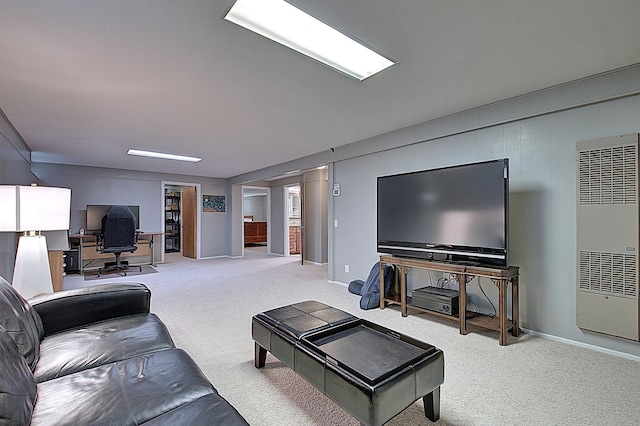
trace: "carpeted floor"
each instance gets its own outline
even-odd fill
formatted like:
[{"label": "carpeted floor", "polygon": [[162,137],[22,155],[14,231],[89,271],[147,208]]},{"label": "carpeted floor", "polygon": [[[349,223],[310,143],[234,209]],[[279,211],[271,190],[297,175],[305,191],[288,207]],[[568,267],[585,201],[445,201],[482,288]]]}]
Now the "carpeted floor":
[{"label": "carpeted floor", "polygon": [[[186,259],[177,254],[167,255],[166,263],[157,265],[158,273],[136,277],[111,277],[98,282],[143,282],[152,289],[152,309],[168,325],[177,346],[188,351],[218,390],[253,425],[359,425],[356,420],[274,357],[268,355],[266,368],[259,370],[253,366],[253,342],[251,338],[251,317],[261,311],[305,300],[317,300],[437,346],[445,353],[445,380],[441,395],[441,418],[437,425],[634,425],[639,423],[638,404],[640,397],[640,366],[637,362],[530,335],[511,340],[509,346],[499,347],[496,332],[474,330],[466,336],[459,335],[456,323],[435,319],[424,314],[402,318],[398,309],[392,308],[363,311],[358,308],[358,296],[349,294],[345,286],[327,282],[326,266],[300,265],[299,258],[268,257],[262,248],[247,250],[244,258],[198,260]],[[390,425],[432,425],[424,416],[422,404],[419,400],[387,424]],[[73,275],[65,277],[65,289],[95,284]]]},{"label": "carpeted floor", "polygon": [[[97,271],[92,271],[90,272],[84,272],[84,280],[86,281],[105,280],[111,278],[121,277],[125,277],[122,271],[110,271],[101,273],[99,277]],[[157,271],[153,266],[145,265],[140,267],[136,266],[132,266],[126,270],[126,277],[130,278],[149,274],[156,273]]]}]

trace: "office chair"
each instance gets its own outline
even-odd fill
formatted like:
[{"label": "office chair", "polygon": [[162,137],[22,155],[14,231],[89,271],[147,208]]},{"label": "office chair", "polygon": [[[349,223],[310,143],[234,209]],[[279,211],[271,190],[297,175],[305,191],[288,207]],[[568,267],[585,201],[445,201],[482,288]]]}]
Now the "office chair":
[{"label": "office chair", "polygon": [[[102,229],[98,236],[97,250],[103,253],[113,253],[115,256],[115,262],[106,262],[103,268],[98,269],[98,276],[107,271],[122,271],[126,277],[128,266],[128,261],[121,261],[121,254],[125,252],[133,253],[137,250],[138,236],[139,232],[136,231],[137,225],[135,216],[127,206],[114,205],[102,219]],[[140,272],[143,269],[139,267]]]}]

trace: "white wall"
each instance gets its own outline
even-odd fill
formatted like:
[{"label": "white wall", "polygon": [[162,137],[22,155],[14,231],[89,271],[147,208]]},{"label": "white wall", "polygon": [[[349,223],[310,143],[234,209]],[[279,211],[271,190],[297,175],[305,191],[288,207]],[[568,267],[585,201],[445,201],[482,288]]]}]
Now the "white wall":
[{"label": "white wall", "polygon": [[[522,327],[555,336],[640,356],[640,344],[580,331],[575,324],[576,287],[575,204],[576,196],[575,145],[578,141],[615,135],[640,132],[640,96],[636,95],[613,100],[485,127],[389,150],[334,162],[332,182],[341,184],[341,195],[332,199],[332,220],[339,220],[339,228],[330,228],[333,240],[333,280],[346,283],[356,278],[364,278],[378,257],[376,250],[376,176],[506,157],[510,158],[510,264],[521,267],[520,308]],[[411,273],[410,286],[425,286],[430,276],[425,273]],[[484,312],[490,309],[474,283],[470,287]],[[487,280],[482,286],[496,303],[498,290]],[[396,136],[393,132],[376,139],[383,145],[386,138],[391,146]],[[432,129],[427,122],[415,131],[431,132],[443,132],[442,128]],[[514,114],[506,103],[499,107],[507,114]],[[522,98],[511,104],[517,110],[517,103],[528,107]],[[454,117],[449,123],[452,129],[460,128]],[[350,264],[351,274],[344,273],[344,264]],[[458,119],[463,121],[469,118],[463,114]],[[499,114],[493,120],[501,122]]]}]

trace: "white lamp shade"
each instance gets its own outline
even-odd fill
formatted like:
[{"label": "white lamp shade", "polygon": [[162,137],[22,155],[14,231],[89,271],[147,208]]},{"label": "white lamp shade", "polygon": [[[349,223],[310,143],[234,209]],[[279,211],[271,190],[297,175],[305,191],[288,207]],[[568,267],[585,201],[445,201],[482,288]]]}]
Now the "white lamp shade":
[{"label": "white lamp shade", "polygon": [[60,188],[33,186],[20,186],[18,189],[18,200],[19,204],[18,217],[18,231],[31,231],[62,230],[69,229],[71,190],[66,188]]},{"label": "white lamp shade", "polygon": [[[28,231],[69,230],[71,189],[65,188],[48,187],[36,186],[5,186],[0,189],[0,196],[6,192],[9,201],[2,200],[2,221],[5,222],[5,214],[7,228],[12,225],[11,212],[11,207],[14,206],[15,224],[14,229],[2,229],[0,230],[19,232]],[[11,191],[5,188],[12,188],[15,192],[15,197]],[[10,201],[13,195],[15,201]]]},{"label": "white lamp shade", "polygon": [[4,186],[0,186],[0,232],[17,232],[17,186]]}]

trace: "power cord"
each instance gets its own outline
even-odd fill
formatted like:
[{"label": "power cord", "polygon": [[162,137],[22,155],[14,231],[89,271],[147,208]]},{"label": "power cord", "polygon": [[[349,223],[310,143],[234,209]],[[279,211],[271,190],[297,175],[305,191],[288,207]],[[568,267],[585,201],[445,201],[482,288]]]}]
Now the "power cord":
[{"label": "power cord", "polygon": [[467,302],[472,304],[475,308],[475,311],[474,311],[472,316],[467,318],[467,319],[471,319],[475,318],[478,314],[479,312],[479,308],[472,299],[468,298],[467,297]]},{"label": "power cord", "polygon": [[495,317],[497,316],[497,312],[495,306],[485,292],[482,286],[481,281],[479,276],[478,279],[478,285],[481,291],[487,300],[491,305],[493,309],[493,314],[489,314],[490,316]]}]

